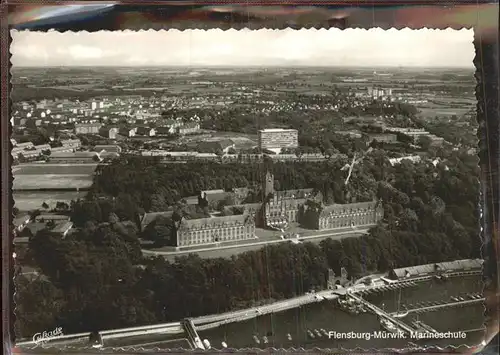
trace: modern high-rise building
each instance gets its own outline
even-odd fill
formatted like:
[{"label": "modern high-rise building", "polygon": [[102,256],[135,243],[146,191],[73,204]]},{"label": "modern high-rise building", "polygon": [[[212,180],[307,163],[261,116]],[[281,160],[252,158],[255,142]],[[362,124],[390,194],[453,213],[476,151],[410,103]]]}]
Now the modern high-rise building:
[{"label": "modern high-rise building", "polygon": [[298,131],[294,129],[264,129],[258,131],[258,144],[260,149],[268,149],[291,148],[298,148]]}]

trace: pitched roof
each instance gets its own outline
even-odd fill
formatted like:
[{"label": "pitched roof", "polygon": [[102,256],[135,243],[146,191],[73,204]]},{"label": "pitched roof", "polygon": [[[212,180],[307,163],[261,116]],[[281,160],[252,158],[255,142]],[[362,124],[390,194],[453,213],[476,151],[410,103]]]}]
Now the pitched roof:
[{"label": "pitched roof", "polygon": [[404,268],[394,269],[392,270],[394,274],[398,277],[405,277],[406,273],[409,272],[411,276],[415,276],[425,274],[433,273],[437,268],[444,271],[465,270],[478,269],[482,267],[484,260],[480,259],[464,259],[462,260],[457,260],[449,262],[445,262],[429,264],[408,267]]},{"label": "pitched roof", "polygon": [[23,224],[27,222],[30,218],[30,216],[28,215],[22,215],[24,216],[19,216],[14,218],[13,221],[13,225],[16,227],[18,227]]},{"label": "pitched roof", "polygon": [[65,215],[49,214],[41,214],[37,216],[36,215],[35,219],[38,223],[38,221],[47,220],[70,220],[70,217]]},{"label": "pitched roof", "polygon": [[143,231],[147,226],[158,218],[161,217],[169,218],[172,217],[173,211],[165,211],[161,212],[157,212],[145,213],[142,217],[140,224],[141,224],[141,230]]},{"label": "pitched roof", "polygon": [[341,213],[346,211],[347,210],[353,210],[364,209],[373,210],[377,207],[378,201],[371,201],[367,202],[363,202],[346,204],[335,204],[324,206],[323,207],[321,213],[322,216],[326,215],[330,213]]},{"label": "pitched roof", "polygon": [[97,126],[102,127],[102,124],[100,123],[77,123],[76,122],[75,127],[95,127]]},{"label": "pitched roof", "polygon": [[65,222],[57,223],[55,226],[51,231],[54,233],[63,233],[72,228],[73,224],[72,222],[68,221]]},{"label": "pitched roof", "polygon": [[314,191],[314,189],[310,188],[306,189],[288,190],[279,191],[274,192],[279,198],[288,199],[301,199],[311,197]]},{"label": "pitched roof", "polygon": [[93,151],[99,152],[103,150],[107,151],[108,152],[113,152],[120,153],[122,150],[120,146],[116,145],[95,145]]},{"label": "pitched roof", "polygon": [[51,158],[92,158],[96,156],[99,157],[98,153],[96,152],[58,152],[50,155]]},{"label": "pitched roof", "polygon": [[246,223],[253,222],[248,214],[244,214],[240,215],[236,215],[217,217],[211,217],[195,219],[183,219],[181,223],[181,228],[184,227],[188,229],[198,229],[206,227],[207,228],[221,227],[235,225],[240,225]]}]

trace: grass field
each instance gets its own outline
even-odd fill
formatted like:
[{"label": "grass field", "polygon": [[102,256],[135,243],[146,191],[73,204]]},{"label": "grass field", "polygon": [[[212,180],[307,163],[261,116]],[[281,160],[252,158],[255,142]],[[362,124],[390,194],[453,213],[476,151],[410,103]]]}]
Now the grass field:
[{"label": "grass field", "polygon": [[59,190],[70,189],[85,189],[90,187],[93,182],[93,175],[73,175],[51,174],[36,175],[34,174],[21,174],[14,176],[13,186],[13,190],[26,190],[49,189]]},{"label": "grass field", "polygon": [[23,164],[12,167],[12,171],[15,177],[19,175],[43,175],[47,174],[60,175],[87,175],[92,176],[97,168],[97,164],[59,164],[36,163],[32,164]]},{"label": "grass field", "polygon": [[195,135],[184,137],[178,140],[179,143],[196,144],[201,142],[218,141],[226,139],[232,140],[235,144],[235,149],[247,149],[252,148],[257,146],[257,136],[248,134],[233,132],[211,131],[208,133],[203,135],[197,136]]},{"label": "grass field", "polygon": [[63,192],[51,191],[38,191],[34,192],[28,191],[14,191],[13,196],[16,209],[17,207],[20,211],[27,212],[42,208],[41,207],[44,202],[49,206],[49,209],[55,208],[57,202],[65,202],[69,204],[72,200],[76,200],[85,196],[86,192],[68,191]]}]

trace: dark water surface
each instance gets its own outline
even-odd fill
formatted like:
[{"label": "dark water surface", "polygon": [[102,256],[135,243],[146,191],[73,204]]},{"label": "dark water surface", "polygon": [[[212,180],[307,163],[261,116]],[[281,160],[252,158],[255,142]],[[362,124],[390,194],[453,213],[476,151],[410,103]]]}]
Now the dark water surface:
[{"label": "dark water surface", "polygon": [[[483,331],[478,331],[484,324],[484,307],[481,303],[420,314],[410,314],[402,320],[410,326],[412,321],[419,320],[440,332],[477,330],[465,333],[467,338],[449,339],[428,339],[419,341],[412,339],[374,339],[372,332],[382,330],[376,315],[369,313],[351,315],[339,309],[334,301],[324,301],[282,312],[264,315],[251,320],[225,325],[218,328],[198,332],[201,339],[208,339],[213,347],[220,348],[223,341],[231,348],[259,347],[264,348],[270,347],[285,348],[295,347],[314,348],[357,348],[405,348],[410,341],[422,345],[434,345],[443,347],[449,345],[476,345],[483,339]],[[469,276],[461,278],[454,278],[447,281],[434,280],[420,283],[415,287],[405,289],[382,292],[365,296],[366,299],[389,312],[397,311],[404,303],[412,309],[416,303],[426,301],[449,301],[450,297],[464,296],[471,293],[482,293],[482,282],[480,276]],[[323,328],[326,332],[333,331],[346,334],[350,332],[356,333],[357,339],[329,339],[326,335],[316,336],[313,340],[306,331]],[[369,333],[373,336],[369,340],[360,338],[362,333]],[[263,336],[268,338],[268,344],[264,343]],[[260,344],[254,340],[254,336],[258,337]],[[288,335],[292,336],[290,341]]]}]

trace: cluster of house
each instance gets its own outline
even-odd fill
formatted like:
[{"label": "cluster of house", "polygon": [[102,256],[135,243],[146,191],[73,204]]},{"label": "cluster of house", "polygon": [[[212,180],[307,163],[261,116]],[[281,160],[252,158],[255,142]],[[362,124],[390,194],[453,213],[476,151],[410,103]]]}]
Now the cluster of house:
[{"label": "cluster of house", "polygon": [[[355,93],[355,97],[362,98],[368,98],[380,100],[385,100],[391,101],[395,98],[393,98],[392,88],[384,88],[380,86],[375,86],[371,87],[367,87],[364,91],[357,92]],[[355,78],[354,80],[351,80],[351,82],[355,82]]]},{"label": "cluster of house", "polygon": [[92,123],[81,123],[75,124],[74,130],[75,134],[96,134],[111,139],[117,139],[118,135],[129,138],[137,136],[143,136],[148,137],[177,134],[180,135],[187,135],[196,133],[200,131],[200,126],[199,122],[187,122],[174,120],[170,120],[167,122],[162,123],[163,125],[155,128],[144,126],[130,126],[130,125],[118,127],[112,126],[106,126],[98,122]]},{"label": "cluster of house", "polygon": [[[161,116],[161,111],[165,109],[167,103],[162,103],[160,99],[149,100],[134,95],[111,99],[93,100],[85,102],[65,100],[43,100],[35,103],[27,102],[15,103],[11,118],[12,125],[17,129],[40,128],[47,126],[54,126],[60,128],[66,128],[73,127],[74,133],[79,134],[98,134],[110,139],[116,139],[118,134],[126,137],[143,136],[168,135],[172,134],[185,135],[196,133],[200,130],[200,118],[196,115],[187,119],[179,118],[165,121]],[[148,125],[153,122],[159,128],[153,128]]]},{"label": "cluster of house", "polygon": [[[421,138],[424,137],[429,141],[430,146],[437,147],[442,146],[445,142],[444,138],[435,135],[422,128],[405,128],[389,126],[379,120],[375,120],[370,122],[362,122],[367,123],[374,128],[378,128],[379,132],[365,132],[347,131],[337,132],[337,133],[355,138],[360,138],[362,137],[366,139],[368,143],[375,141],[385,143],[395,143],[400,141],[398,135],[405,136],[413,144],[421,144]],[[361,120],[358,118],[352,118],[351,121],[354,120]]]},{"label": "cluster of house", "polygon": [[34,217],[27,215],[18,216],[13,219],[13,226],[14,242],[29,242],[29,236],[35,236],[40,230],[45,230],[49,233],[62,238],[66,237],[73,227],[73,223],[70,221],[70,217],[66,215],[52,214],[41,214]]},{"label": "cluster of house", "polygon": [[61,145],[57,147],[52,147],[49,144],[35,145],[31,142],[18,143],[15,139],[11,139],[12,148],[11,153],[14,161],[32,161],[40,159],[43,156],[49,156],[47,155],[56,156],[59,154],[72,153],[81,147],[81,141],[78,139],[68,139],[60,141]]},{"label": "cluster of house", "polygon": [[61,146],[53,147],[50,144],[36,145],[30,142],[18,143],[13,139],[11,139],[12,147],[11,154],[15,162],[27,162],[41,160],[48,161],[52,163],[93,163],[116,158],[118,158],[123,149],[117,145],[97,145],[91,148],[90,151],[78,151],[81,147],[81,141],[78,139],[68,139],[60,141]]},{"label": "cluster of house", "polygon": [[476,271],[481,271],[484,263],[484,259],[465,259],[461,260],[457,260],[453,261],[413,266],[402,268],[393,269],[388,273],[389,278],[396,280],[415,277],[422,277],[442,274],[446,274],[448,272],[464,272],[464,273]]},{"label": "cluster of house", "polygon": [[221,243],[255,239],[255,231],[257,227],[283,232],[293,224],[297,223],[308,229],[323,230],[342,228],[351,228],[361,226],[372,226],[383,218],[383,208],[379,201],[323,206],[320,194],[316,194],[312,189],[274,191],[274,176],[268,171],[263,186],[263,202],[246,204],[244,200],[250,190],[244,188],[236,189],[229,192],[222,190],[203,191],[200,195],[185,199],[188,204],[196,204],[213,208],[228,198],[235,204],[223,206],[223,212],[211,213],[211,217],[191,219],[179,216],[174,219],[174,212],[170,211],[144,214],[141,220],[141,230],[147,232],[147,226],[161,216],[168,219],[171,223],[173,234],[170,240],[171,246],[179,249],[196,246],[217,246]]}]

